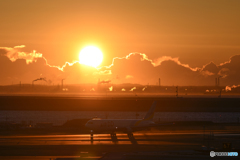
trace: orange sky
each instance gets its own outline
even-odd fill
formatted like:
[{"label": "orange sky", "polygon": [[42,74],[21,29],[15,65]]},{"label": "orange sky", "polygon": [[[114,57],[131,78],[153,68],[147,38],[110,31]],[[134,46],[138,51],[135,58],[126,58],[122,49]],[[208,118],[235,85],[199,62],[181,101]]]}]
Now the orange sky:
[{"label": "orange sky", "polygon": [[51,64],[61,65],[66,61],[78,60],[78,53],[81,48],[88,44],[95,44],[102,49],[105,55],[105,65],[108,65],[112,58],[118,56],[124,56],[132,52],[139,52],[148,54],[149,57],[154,58],[167,55],[168,56],[178,57],[185,63],[200,66],[212,60],[217,63],[225,61],[231,56],[235,54],[239,54],[240,48],[240,23],[239,19],[240,11],[240,0],[210,0],[193,1],[191,0],[167,0],[163,1],[159,0],[153,0],[149,1],[145,0],[123,0],[119,1],[105,0],[96,1],[90,0],[59,0],[55,1],[39,0],[11,0],[0,2],[1,7],[0,14],[0,42],[1,46],[10,47],[23,44],[30,50],[34,49],[44,54]]},{"label": "orange sky", "polygon": [[123,57],[133,52],[145,53],[150,59],[155,60],[163,56],[178,57],[182,64],[187,64],[191,67],[202,67],[211,61],[213,61],[218,65],[229,60],[230,57],[240,53],[240,23],[239,19],[240,11],[240,0],[203,0],[199,1],[187,0],[153,0],[149,1],[145,0],[86,0],[25,0],[9,0],[0,2],[1,9],[0,12],[0,47],[13,47],[19,45],[25,45],[25,51],[29,52],[33,50],[42,53],[47,60],[49,64],[63,66],[66,61],[71,62],[78,60],[79,52],[83,47],[90,44],[95,45],[101,49],[104,54],[104,60],[101,66],[110,65],[114,57]]}]

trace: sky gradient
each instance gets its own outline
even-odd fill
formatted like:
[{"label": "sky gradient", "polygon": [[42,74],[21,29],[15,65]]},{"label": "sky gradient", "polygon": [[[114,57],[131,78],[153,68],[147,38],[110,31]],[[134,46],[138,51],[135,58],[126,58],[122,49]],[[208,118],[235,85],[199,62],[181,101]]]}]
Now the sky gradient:
[{"label": "sky gradient", "polygon": [[[176,0],[153,0],[149,1],[145,0],[118,1],[106,0],[97,1],[65,0],[52,1],[38,0],[33,1],[29,0],[11,0],[7,1],[0,1],[1,10],[0,11],[0,48],[1,46],[0,54],[5,55],[10,52],[5,47],[12,48],[15,46],[26,45],[19,50],[27,54],[31,53],[35,50],[43,56],[36,58],[43,63],[47,62],[50,66],[62,66],[67,62],[71,63],[78,60],[80,50],[87,45],[94,45],[98,47],[102,50],[104,58],[102,67],[111,65],[114,58],[119,57],[125,57],[131,53],[144,53],[151,61],[156,62],[162,57],[166,56],[182,68],[182,64],[187,68],[199,68],[203,70],[204,66],[213,61],[216,66],[220,66],[229,61],[232,56],[240,54],[240,23],[239,19],[240,11],[240,0],[203,0],[199,1],[195,0],[184,0],[180,1]],[[181,85],[185,84],[194,85],[206,85],[214,84],[214,79],[210,84],[208,77],[204,83],[196,82],[192,76],[189,77],[189,82],[184,79],[177,81],[170,81],[169,78],[177,78],[167,73],[175,74],[174,67],[169,64],[164,68],[156,71],[157,66],[150,70],[155,76],[149,76],[149,80],[139,81],[133,81],[139,83],[145,83],[149,82],[155,84],[155,78],[161,76],[165,85]],[[11,61],[23,71],[16,76],[13,70],[5,77],[15,77],[17,82],[22,79],[27,83],[27,74],[32,74],[29,79],[43,75],[44,71],[40,71],[33,74],[23,68],[29,67],[30,63],[25,65],[23,61],[23,56],[16,56],[20,64]],[[149,72],[144,69],[136,69],[135,62],[129,67],[133,67],[134,71],[127,73],[123,73],[124,67],[119,63],[120,69],[115,69],[111,76],[101,77],[103,79],[112,79],[118,75],[125,78],[122,82],[132,82],[128,75],[142,79],[140,71]],[[235,68],[233,72],[228,68],[229,72],[228,75],[232,73],[232,80],[226,81],[226,85],[238,85],[238,80],[233,73],[239,70]],[[79,78],[71,78],[71,83],[80,83],[77,79],[81,79],[81,75],[78,66],[73,72],[80,73]],[[212,71],[213,75],[207,76],[226,76],[219,73],[222,68],[218,70]],[[2,61],[1,68],[9,62],[1,56]],[[59,77],[63,74],[54,71],[54,76]],[[0,84],[10,84],[11,83],[1,81]],[[98,77],[95,75],[93,82],[97,81]],[[143,61],[141,61],[136,65],[141,66]],[[2,71],[1,75],[5,76]]]}]

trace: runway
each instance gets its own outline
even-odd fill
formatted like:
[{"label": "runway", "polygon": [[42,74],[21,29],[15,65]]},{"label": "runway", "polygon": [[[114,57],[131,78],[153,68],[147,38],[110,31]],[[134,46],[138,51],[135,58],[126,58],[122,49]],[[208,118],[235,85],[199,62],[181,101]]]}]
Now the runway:
[{"label": "runway", "polygon": [[[94,134],[93,138],[91,138],[90,134],[68,135],[45,135],[11,136],[0,136],[0,145],[5,146],[34,145],[38,145],[36,146],[43,145],[129,145],[133,144],[144,145],[185,145],[183,146],[190,145],[199,145],[203,138],[208,136],[208,132],[192,132],[180,132],[146,133],[134,133],[132,138],[130,138],[125,134],[117,134],[117,137],[111,137],[110,134]],[[214,133],[213,137],[218,138],[226,137],[239,138],[240,134],[233,134],[220,131]]]},{"label": "runway", "polygon": [[[184,143],[178,140],[180,142],[176,142],[177,137],[180,136],[183,138],[184,135],[189,137],[187,138],[193,138],[202,134],[202,133],[198,132],[200,133],[134,133],[134,137],[129,139],[129,137],[125,134],[117,134],[117,138],[113,138],[108,134],[94,134],[93,138],[91,140],[90,134],[70,135],[49,135],[27,136],[0,136],[0,143],[3,145],[112,145],[119,144],[117,145],[125,144],[123,145],[129,144],[133,144],[158,145],[170,145],[174,144],[183,145],[187,145],[187,143]],[[170,138],[171,136],[171,141],[166,141],[166,137]]]},{"label": "runway", "polygon": [[209,136],[208,130],[205,133],[201,131],[194,131],[156,132],[139,132],[133,134],[135,138],[129,138],[126,134],[118,133],[117,138],[113,138],[108,134],[94,134],[93,138],[92,140],[90,134],[68,135],[41,135],[9,136],[0,136],[0,159],[19,159],[15,157],[24,157],[27,159],[32,156],[38,157],[33,159],[42,159],[40,157],[44,158],[44,156],[51,157],[77,157],[82,155],[98,159],[106,153],[116,153],[123,155],[123,153],[145,153],[150,154],[147,152],[165,153],[175,151],[187,151],[187,155],[195,150],[201,150],[203,146],[208,146],[221,147],[221,143],[226,141],[232,143],[233,148],[234,147],[240,146],[240,135],[219,131],[214,132],[214,136]]}]

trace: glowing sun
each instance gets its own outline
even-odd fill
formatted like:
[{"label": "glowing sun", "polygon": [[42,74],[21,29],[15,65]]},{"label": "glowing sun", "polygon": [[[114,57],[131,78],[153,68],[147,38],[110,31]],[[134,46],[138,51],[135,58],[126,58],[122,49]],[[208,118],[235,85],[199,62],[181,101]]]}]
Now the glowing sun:
[{"label": "glowing sun", "polygon": [[101,51],[101,50],[94,46],[88,46],[84,48],[80,51],[79,58],[79,62],[80,64],[84,64],[90,66],[95,67],[95,68],[101,64],[103,59],[103,55]]}]

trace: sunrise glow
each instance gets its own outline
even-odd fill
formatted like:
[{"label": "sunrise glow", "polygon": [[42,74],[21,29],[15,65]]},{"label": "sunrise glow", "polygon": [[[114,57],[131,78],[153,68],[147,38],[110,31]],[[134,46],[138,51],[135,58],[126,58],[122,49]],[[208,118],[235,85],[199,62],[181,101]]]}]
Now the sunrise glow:
[{"label": "sunrise glow", "polygon": [[79,62],[80,64],[84,64],[90,66],[95,67],[95,68],[101,64],[103,59],[103,55],[100,49],[94,46],[88,46],[84,48],[80,51],[79,58]]}]

